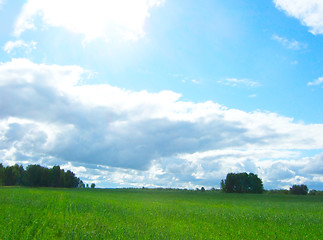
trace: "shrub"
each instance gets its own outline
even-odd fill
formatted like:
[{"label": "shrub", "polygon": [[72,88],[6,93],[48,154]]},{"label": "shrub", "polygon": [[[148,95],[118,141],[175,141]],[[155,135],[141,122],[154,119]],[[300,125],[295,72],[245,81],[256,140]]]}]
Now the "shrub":
[{"label": "shrub", "polygon": [[294,185],[290,188],[290,192],[291,194],[302,195],[306,195],[308,192],[308,187],[306,185],[302,184],[303,185]]},{"label": "shrub", "polygon": [[266,192],[269,194],[289,194],[289,190],[283,189],[273,189]]}]

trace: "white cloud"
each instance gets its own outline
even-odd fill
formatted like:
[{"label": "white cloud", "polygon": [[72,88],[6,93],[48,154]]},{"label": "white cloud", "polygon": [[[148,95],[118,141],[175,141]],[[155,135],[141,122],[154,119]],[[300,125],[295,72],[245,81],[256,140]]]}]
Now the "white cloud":
[{"label": "white cloud", "polygon": [[177,74],[171,74],[169,75],[175,78],[181,78],[181,82],[185,84],[188,83],[192,83],[198,85],[202,83],[202,81],[195,78],[190,77],[188,76],[184,76],[186,75],[175,73]]},{"label": "white cloud", "polygon": [[[26,163],[42,163],[48,165],[58,164],[77,172],[79,176],[87,181],[94,181],[101,186],[160,186],[180,187],[219,186],[219,180],[229,171],[251,171],[259,174],[266,182],[267,186],[277,186],[297,177],[302,177],[312,184],[318,175],[317,167],[308,169],[305,165],[312,161],[317,166],[322,163],[322,157],[300,158],[300,151],[311,149],[323,149],[323,124],[312,124],[296,123],[292,119],[268,112],[246,112],[235,109],[229,109],[211,101],[198,103],[189,102],[180,100],[181,95],[171,91],[152,93],[146,91],[134,92],[105,84],[97,85],[80,84],[82,77],[88,72],[78,66],[65,66],[37,64],[25,59],[14,59],[0,65],[0,158],[7,164],[15,162]],[[316,183],[323,187],[317,179]]]},{"label": "white cloud", "polygon": [[[304,159],[304,162],[305,166],[302,170],[302,173],[313,174],[315,175],[316,174],[322,177],[323,175],[323,153],[322,153],[313,157],[307,158]],[[305,164],[306,163],[308,164]]]},{"label": "white cloud", "polygon": [[285,11],[287,15],[291,16],[300,20],[302,24],[310,28],[310,32],[314,34],[323,34],[323,0],[274,0],[275,6],[279,9]]},{"label": "white cloud", "polygon": [[275,34],[272,37],[272,39],[278,42],[288,49],[294,50],[298,50],[303,49],[307,47],[307,45],[299,42],[293,39],[291,40],[286,39],[288,38],[281,37]]},{"label": "white cloud", "polygon": [[199,83],[200,85],[200,81],[199,81],[195,79],[194,78],[191,82],[198,85]]},{"label": "white cloud", "polygon": [[249,87],[258,87],[262,85],[258,82],[247,79],[228,78],[224,79],[217,82],[224,85],[227,85],[235,87],[242,85]]},{"label": "white cloud", "polygon": [[[307,184],[310,188],[323,189],[322,166],[322,154],[309,158],[300,158],[300,153],[296,151],[272,150],[257,149],[251,150],[243,150],[230,149],[226,150],[215,150],[190,154],[182,154],[175,157],[161,158],[152,161],[148,170],[141,170],[112,167],[101,165],[87,165],[85,172],[84,167],[75,167],[69,163],[64,167],[74,171],[87,182],[93,182],[94,178],[98,186],[141,187],[159,187],[188,188],[195,189],[203,186],[208,189],[214,187],[219,188],[220,182],[229,172],[252,172],[257,174],[263,181],[266,189],[288,188],[295,184]],[[83,170],[78,172],[78,168]]]},{"label": "white cloud", "polygon": [[323,82],[323,77],[319,77],[319,78],[312,82],[308,82],[307,86],[308,84],[308,86],[321,85]]},{"label": "white cloud", "polygon": [[111,0],[68,0],[70,1],[58,0],[54,1],[50,0],[28,0],[24,6],[16,22],[14,32],[17,37],[25,31],[31,29],[37,29],[36,22],[40,18],[45,26],[61,27],[71,32],[84,35],[85,41],[90,41],[98,38],[102,38],[108,40],[114,36],[121,37],[125,39],[138,39],[144,35],[144,26],[146,21],[150,16],[150,12],[151,8],[160,6],[165,1],[161,0],[121,0],[117,1]]},{"label": "white cloud", "polygon": [[7,53],[11,53],[14,49],[19,48],[23,48],[27,50],[25,51],[30,51],[36,49],[37,42],[32,41],[28,43],[27,43],[22,40],[17,40],[15,41],[9,41],[4,45],[3,50],[7,52]]}]

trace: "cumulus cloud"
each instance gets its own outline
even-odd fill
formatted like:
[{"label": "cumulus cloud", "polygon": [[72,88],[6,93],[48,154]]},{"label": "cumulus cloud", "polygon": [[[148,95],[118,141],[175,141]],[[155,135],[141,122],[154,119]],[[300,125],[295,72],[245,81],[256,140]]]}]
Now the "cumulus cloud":
[{"label": "cumulus cloud", "polygon": [[243,85],[249,87],[258,87],[262,85],[258,82],[247,79],[228,78],[227,78],[226,79],[218,81],[218,83],[225,85],[231,86],[235,87]]},{"label": "cumulus cloud", "polygon": [[136,40],[144,35],[144,24],[149,17],[151,8],[161,6],[164,0],[139,0],[135,1],[129,0],[122,0],[118,1],[108,0],[71,0],[67,1],[59,0],[54,1],[50,0],[28,0],[16,21],[14,33],[17,37],[26,30],[38,28],[36,22],[40,19],[45,26],[61,27],[71,32],[84,35],[85,41],[90,41],[98,38],[102,38],[108,40],[114,36],[120,36],[126,39]]},{"label": "cumulus cloud", "polygon": [[302,169],[302,173],[313,174],[320,176],[323,176],[323,153],[320,154],[310,158],[306,158],[305,157],[304,162],[307,163],[305,167]]},{"label": "cumulus cloud", "polygon": [[279,35],[274,34],[272,37],[272,39],[278,42],[283,46],[288,49],[294,50],[298,50],[303,49],[307,47],[307,45],[299,42],[295,40],[294,39],[290,40],[286,38],[278,36]]},{"label": "cumulus cloud", "polygon": [[37,43],[34,41],[30,41],[32,42],[27,43],[22,40],[17,40],[15,41],[10,41],[6,42],[3,48],[4,51],[8,53],[14,52],[13,51],[14,49],[19,48],[23,48],[27,51],[30,51],[36,49],[36,47]]},{"label": "cumulus cloud", "polygon": [[[212,101],[197,103],[181,101],[181,95],[171,91],[152,93],[145,91],[133,92],[106,84],[94,85],[81,84],[87,71],[78,66],[67,66],[36,64],[26,59],[14,59],[0,65],[0,158],[8,164],[13,162],[28,163],[38,162],[48,165],[60,164],[78,172],[85,179],[104,185],[112,182],[118,186],[168,186],[175,187],[216,186],[226,173],[232,171],[252,171],[277,185],[279,173],[268,173],[269,169],[283,170],[280,164],[274,165],[275,160],[286,165],[283,176],[290,179],[300,176],[310,179],[317,173],[305,168],[304,159],[299,159],[299,151],[306,149],[323,149],[323,124],[313,124],[295,123],[293,119],[268,112],[246,112],[235,109],[229,109]],[[323,158],[315,158],[316,162],[321,163]],[[273,180],[265,176],[278,176]],[[291,159],[296,159],[294,164],[290,164]],[[306,161],[312,161],[309,157]]]},{"label": "cumulus cloud", "polygon": [[312,82],[308,82],[307,85],[310,86],[321,85],[323,82],[323,77],[319,77],[319,78]]},{"label": "cumulus cloud", "polygon": [[312,157],[301,158],[298,151],[258,149],[250,150],[241,150],[230,149],[226,150],[215,150],[202,152],[198,152],[191,154],[181,154],[174,157],[165,158],[161,158],[152,161],[150,167],[146,170],[133,169],[113,167],[102,165],[87,164],[85,169],[82,167],[76,167],[68,163],[64,168],[71,169],[87,183],[94,182],[99,186],[122,187],[160,187],[183,188],[194,189],[204,187],[208,189],[214,187],[219,189],[221,179],[225,178],[226,174],[230,172],[252,172],[257,174],[263,181],[266,189],[288,188],[294,184],[307,184],[309,188],[322,189],[323,185],[322,172],[322,154]]},{"label": "cumulus cloud", "polygon": [[278,9],[283,10],[286,14],[290,16],[298,19],[304,25],[310,28],[310,32],[314,34],[314,35],[319,34],[323,34],[323,1],[319,0],[305,0],[307,1],[301,0],[274,0],[275,5]]}]

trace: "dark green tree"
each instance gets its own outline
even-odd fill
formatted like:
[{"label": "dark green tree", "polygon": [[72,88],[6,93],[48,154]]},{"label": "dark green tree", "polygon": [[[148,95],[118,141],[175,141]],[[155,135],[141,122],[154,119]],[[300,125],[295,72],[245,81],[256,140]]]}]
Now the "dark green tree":
[{"label": "dark green tree", "polygon": [[78,187],[81,188],[85,188],[85,185],[83,181],[81,180],[79,180],[79,182]]},{"label": "dark green tree", "polygon": [[11,186],[18,185],[22,186],[41,187],[60,187],[73,188],[77,187],[82,186],[84,187],[84,183],[80,181],[80,179],[76,177],[74,173],[68,170],[66,172],[58,166],[54,166],[53,168],[49,169],[45,167],[38,165],[30,165],[24,170],[23,166],[16,164],[14,166],[10,166],[4,167],[0,162],[0,186]]},{"label": "dark green tree", "polygon": [[92,189],[94,189],[96,185],[94,184],[96,183],[92,183],[91,186]]},{"label": "dark green tree", "polygon": [[226,184],[225,183],[223,179],[222,179],[220,183],[221,189],[223,192],[227,192]]},{"label": "dark green tree", "polygon": [[264,190],[262,181],[256,174],[250,173],[248,177],[249,182],[248,191],[248,192],[257,193],[262,193]]},{"label": "dark green tree", "polygon": [[60,174],[59,187],[65,187],[65,170],[63,169],[61,169]]},{"label": "dark green tree", "polygon": [[27,184],[28,186],[37,187],[44,186],[42,183],[43,178],[42,174],[43,175],[44,170],[42,166],[38,165],[29,165],[26,169],[26,178]]},{"label": "dark green tree", "polygon": [[2,164],[1,162],[0,165],[0,186],[4,186],[5,185],[4,178],[4,173],[5,169]]},{"label": "dark green tree", "polygon": [[244,173],[228,173],[225,180],[221,179],[221,187],[222,191],[229,193],[261,193],[264,191],[262,181],[256,174],[250,173],[248,174],[244,172]]},{"label": "dark green tree", "polygon": [[14,165],[15,171],[15,173],[16,171],[18,176],[16,184],[17,185],[21,186],[24,185],[25,177],[25,171],[22,165],[18,166],[17,164]]},{"label": "dark green tree", "polygon": [[68,171],[65,172],[64,177],[64,187],[71,188],[73,188],[78,187],[79,183],[79,179],[74,176],[76,175],[72,172],[68,170]]},{"label": "dark green tree", "polygon": [[[19,185],[21,183],[22,179],[23,170],[22,166],[20,167],[18,164],[13,165],[15,166],[7,166],[4,170],[4,185],[9,186]],[[21,169],[21,168],[22,168],[22,172]]]},{"label": "dark green tree", "polygon": [[306,195],[308,192],[308,187],[306,185],[302,184],[303,185],[294,185],[290,188],[290,192],[291,194],[302,195]]},{"label": "dark green tree", "polygon": [[48,168],[42,167],[41,180],[41,186],[45,187],[49,187],[50,185],[49,178],[50,180],[50,170]]},{"label": "dark green tree", "polygon": [[61,171],[60,166],[53,166],[49,171],[49,186],[54,187],[60,187],[61,183],[60,185],[60,179]]}]

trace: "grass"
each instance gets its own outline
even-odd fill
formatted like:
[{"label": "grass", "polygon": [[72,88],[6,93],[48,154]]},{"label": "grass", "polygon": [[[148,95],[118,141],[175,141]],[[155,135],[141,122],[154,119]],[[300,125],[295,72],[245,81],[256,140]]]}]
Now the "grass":
[{"label": "grass", "polygon": [[113,189],[109,190],[97,189],[60,189],[5,187],[0,189],[0,239],[322,239],[323,233],[323,196],[307,196],[277,195],[229,194],[205,192],[143,190],[139,189]]}]

